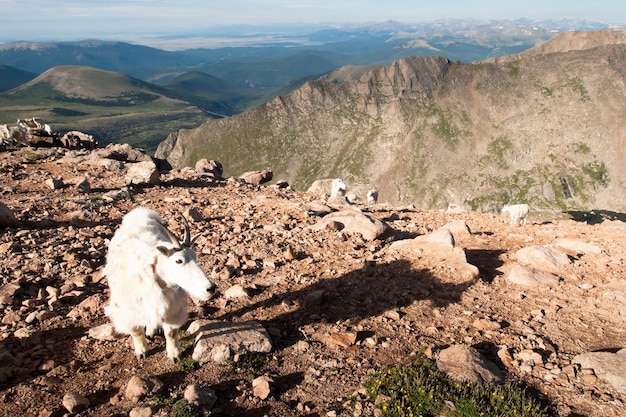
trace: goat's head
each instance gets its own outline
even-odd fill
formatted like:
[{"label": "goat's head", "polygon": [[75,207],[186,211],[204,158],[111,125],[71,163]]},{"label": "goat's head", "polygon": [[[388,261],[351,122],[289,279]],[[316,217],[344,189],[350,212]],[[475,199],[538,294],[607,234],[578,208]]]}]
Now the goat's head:
[{"label": "goat's head", "polygon": [[214,295],[216,287],[215,283],[207,276],[197,263],[195,251],[191,247],[196,237],[191,239],[189,225],[185,217],[181,215],[185,229],[182,242],[164,225],[160,223],[159,224],[168,239],[158,243],[157,247],[158,251],[162,254],[157,261],[156,266],[156,271],[160,278],[169,286],[173,287],[178,286],[194,298],[204,301],[208,300]]}]

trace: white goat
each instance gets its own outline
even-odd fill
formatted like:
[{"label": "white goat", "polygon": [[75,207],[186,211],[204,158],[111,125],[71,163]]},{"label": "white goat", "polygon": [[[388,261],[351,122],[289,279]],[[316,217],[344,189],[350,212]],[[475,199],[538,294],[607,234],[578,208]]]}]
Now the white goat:
[{"label": "white goat", "polygon": [[530,209],[528,204],[523,204],[511,205],[505,204],[502,210],[502,213],[509,213],[510,217],[510,224],[514,225],[526,224],[527,217],[529,213]]},{"label": "white goat", "polygon": [[366,195],[366,199],[367,203],[372,204],[376,204],[378,200],[378,191],[376,190],[369,190]]},{"label": "white goat", "polygon": [[338,178],[334,178],[331,184],[331,193],[330,197],[332,198],[338,196],[346,196],[347,186],[343,180]]},{"label": "white goat", "polygon": [[110,302],[105,311],[118,332],[132,335],[135,354],[138,359],[145,358],[147,350],[146,335],[153,336],[158,328],[162,328],[166,339],[167,357],[175,363],[180,357],[178,330],[187,320],[187,295],[205,301],[211,298],[215,291],[215,283],[208,278],[196,262],[196,255],[191,246],[192,242],[187,221],[182,215],[185,231],[182,244],[167,228],[159,215],[150,209],[139,207],[124,216],[121,226],[116,232],[110,242],[107,256],[107,262],[102,274],[107,278],[110,289]]}]

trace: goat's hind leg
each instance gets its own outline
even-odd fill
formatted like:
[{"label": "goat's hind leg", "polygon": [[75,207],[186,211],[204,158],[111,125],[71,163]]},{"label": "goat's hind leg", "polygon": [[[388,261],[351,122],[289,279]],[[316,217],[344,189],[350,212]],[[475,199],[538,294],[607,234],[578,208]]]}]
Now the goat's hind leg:
[{"label": "goat's hind leg", "polygon": [[146,358],[146,354],[148,349],[148,342],[145,336],[145,328],[134,328],[131,333],[131,335],[133,342],[135,354],[138,360]]},{"label": "goat's hind leg", "polygon": [[181,354],[179,344],[179,327],[163,324],[163,330],[165,335],[167,356],[172,363],[176,363],[180,358]]}]

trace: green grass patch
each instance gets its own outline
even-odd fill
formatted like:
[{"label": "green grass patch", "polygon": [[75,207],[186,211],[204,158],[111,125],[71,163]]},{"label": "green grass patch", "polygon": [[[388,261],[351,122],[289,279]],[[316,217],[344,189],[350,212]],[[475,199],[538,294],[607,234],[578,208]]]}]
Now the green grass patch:
[{"label": "green grass patch", "polygon": [[512,141],[505,136],[494,139],[487,145],[487,154],[481,157],[478,162],[480,166],[484,167],[490,165],[492,165],[504,170],[508,169],[509,165],[506,161],[506,157],[508,153],[513,147]]},{"label": "green grass patch", "polygon": [[516,62],[508,64],[509,70],[509,74],[510,76],[515,78],[516,77],[519,75],[519,62]]},{"label": "green grass patch", "polygon": [[178,362],[178,367],[181,372],[187,373],[191,372],[195,370],[197,366],[196,362],[193,359],[189,357],[183,357],[185,358],[181,358]]},{"label": "green grass patch", "polygon": [[432,130],[436,136],[443,140],[446,147],[451,150],[455,149],[459,141],[458,136],[459,132],[457,128],[451,123],[448,117],[443,110],[436,108],[432,111],[437,120],[432,126]]},{"label": "green grass patch", "polygon": [[568,84],[572,89],[575,92],[579,95],[581,102],[586,102],[590,100],[591,100],[591,98],[588,91],[585,87],[582,81],[578,78],[574,78],[569,80]]},{"label": "green grass patch", "polygon": [[173,417],[201,417],[207,415],[211,414],[204,413],[199,409],[187,403],[187,400],[181,399],[174,403],[170,416]]},{"label": "green grass patch", "polygon": [[25,150],[21,152],[22,154],[27,160],[32,161],[37,161],[42,159],[46,159],[44,155],[30,150]]},{"label": "green grass patch", "polygon": [[583,154],[589,154],[591,151],[590,146],[583,142],[577,142],[573,144],[572,144],[574,148],[574,153]]},{"label": "green grass patch", "polygon": [[232,360],[227,362],[224,369],[221,373],[221,377],[229,377],[242,372],[247,373],[249,379],[251,380],[263,374],[267,363],[267,356],[260,353],[247,353],[238,357],[236,361]]},{"label": "green grass patch", "polygon": [[411,366],[395,367],[373,373],[370,379],[363,384],[371,401],[375,403],[381,417],[473,417],[477,416],[492,417],[511,416],[542,417],[555,415],[533,397],[522,387],[509,381],[499,385],[488,383],[480,385],[454,381],[445,374],[437,369],[435,364],[424,357]]}]

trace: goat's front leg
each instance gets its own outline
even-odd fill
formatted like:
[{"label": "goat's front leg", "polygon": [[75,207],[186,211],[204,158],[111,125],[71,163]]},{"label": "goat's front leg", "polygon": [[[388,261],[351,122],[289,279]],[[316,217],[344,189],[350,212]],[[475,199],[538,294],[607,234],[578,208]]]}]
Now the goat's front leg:
[{"label": "goat's front leg", "polygon": [[165,335],[166,343],[166,348],[167,356],[172,363],[176,363],[180,358],[181,354],[179,344],[179,328],[170,325],[164,324],[163,329]]},{"label": "goat's front leg", "polygon": [[146,358],[146,353],[148,349],[148,342],[145,336],[145,328],[135,328],[131,333],[131,335],[133,342],[135,354],[138,360]]}]

